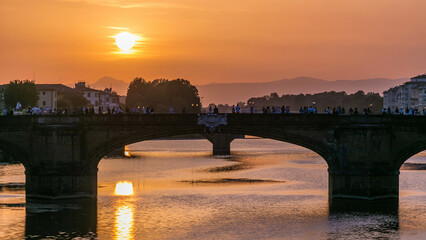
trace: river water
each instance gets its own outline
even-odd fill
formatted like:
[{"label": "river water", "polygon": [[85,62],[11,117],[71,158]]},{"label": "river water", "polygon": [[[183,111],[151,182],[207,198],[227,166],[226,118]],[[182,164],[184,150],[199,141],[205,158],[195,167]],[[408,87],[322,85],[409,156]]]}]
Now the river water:
[{"label": "river water", "polygon": [[24,170],[21,164],[0,165],[0,239],[220,239],[426,239],[426,152],[422,152],[408,160],[400,176],[400,201],[385,201],[372,204],[364,202],[341,201],[328,203],[328,176],[326,163],[321,157],[311,151],[291,144],[265,139],[236,139],[231,146],[233,156],[211,157],[211,144],[205,140],[153,140],[130,145],[128,149],[134,158],[123,159],[115,158],[105,158],[99,163],[98,184],[98,199],[55,203],[41,202],[25,202]]}]

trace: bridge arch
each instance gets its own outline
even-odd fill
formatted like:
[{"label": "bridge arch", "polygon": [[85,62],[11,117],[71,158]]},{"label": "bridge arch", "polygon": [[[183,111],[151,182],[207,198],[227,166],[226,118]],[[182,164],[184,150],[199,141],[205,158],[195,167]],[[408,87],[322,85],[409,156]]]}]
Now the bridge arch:
[{"label": "bridge arch", "polygon": [[423,151],[426,151],[426,141],[424,141],[409,146],[409,147],[404,148],[397,152],[396,157],[397,155],[397,158],[395,162],[395,170],[399,170],[404,163],[410,158],[419,153]]},{"label": "bridge arch", "polygon": [[8,155],[15,159],[19,162],[24,165],[24,166],[26,169],[29,165],[28,159],[29,155],[28,154],[25,150],[18,146],[14,144],[9,143],[3,140],[0,140],[0,150],[1,150]]},{"label": "bridge arch", "polygon": [[119,136],[116,138],[100,143],[96,149],[92,153],[88,158],[91,167],[97,167],[101,159],[109,153],[123,146],[143,141],[156,139],[174,136],[180,135],[191,134],[200,134],[204,133],[204,130],[200,128],[183,128],[171,130],[170,129],[159,131],[152,131],[140,130],[133,133],[126,134],[125,136]]},{"label": "bridge arch", "polygon": [[[103,157],[114,150],[127,145],[143,141],[188,134],[208,134],[204,128],[180,128],[182,129],[167,130],[148,132],[145,130],[136,131],[136,132],[105,141],[99,144],[95,151],[94,150],[89,157],[90,166],[96,168]],[[295,134],[279,132],[276,133],[272,131],[268,132],[245,129],[231,128],[219,129],[219,133],[239,135],[247,135],[271,139],[292,144],[309,149],[322,157],[330,168],[336,166],[337,162],[337,158],[330,148],[323,143],[309,137]]]},{"label": "bridge arch", "polygon": [[247,135],[271,139],[292,144],[302,147],[306,148],[316,153],[322,157],[326,162],[329,167],[335,166],[336,162],[336,157],[329,148],[323,143],[311,138],[306,136],[289,133],[277,132],[272,131],[268,132],[262,131],[258,131],[250,129],[233,129],[229,128],[222,132],[226,133],[240,135]]}]

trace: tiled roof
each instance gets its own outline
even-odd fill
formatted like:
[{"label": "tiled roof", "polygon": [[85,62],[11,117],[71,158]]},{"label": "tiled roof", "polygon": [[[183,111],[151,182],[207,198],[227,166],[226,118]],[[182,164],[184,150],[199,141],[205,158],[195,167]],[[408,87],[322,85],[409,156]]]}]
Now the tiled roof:
[{"label": "tiled roof", "polygon": [[58,92],[75,92],[75,90],[74,89],[69,87],[62,84],[36,84],[36,88],[40,91],[41,90],[56,90]]},{"label": "tiled roof", "polygon": [[104,93],[103,91],[99,90],[86,87],[76,87],[75,90],[81,92],[93,92]]}]

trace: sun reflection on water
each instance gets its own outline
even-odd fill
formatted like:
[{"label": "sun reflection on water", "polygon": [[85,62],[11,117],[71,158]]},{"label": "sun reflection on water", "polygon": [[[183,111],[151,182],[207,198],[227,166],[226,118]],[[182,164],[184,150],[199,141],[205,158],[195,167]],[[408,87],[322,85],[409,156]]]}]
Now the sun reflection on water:
[{"label": "sun reflection on water", "polygon": [[121,181],[116,184],[115,193],[115,195],[124,196],[134,195],[133,194],[133,186],[131,182],[123,181]]},{"label": "sun reflection on water", "polygon": [[117,209],[115,213],[115,239],[125,240],[128,239],[132,239],[134,238],[133,233],[133,228],[134,220],[133,216],[134,210],[133,204],[127,202],[123,202]]}]

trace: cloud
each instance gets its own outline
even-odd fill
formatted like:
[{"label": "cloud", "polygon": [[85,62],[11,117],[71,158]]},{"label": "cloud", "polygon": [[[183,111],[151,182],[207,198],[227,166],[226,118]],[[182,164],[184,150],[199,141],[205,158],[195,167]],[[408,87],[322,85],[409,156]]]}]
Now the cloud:
[{"label": "cloud", "polygon": [[123,30],[131,30],[128,28],[119,27],[109,26],[105,26],[107,27],[103,27],[106,28],[110,29]]},{"label": "cloud", "polygon": [[164,2],[162,3],[145,1],[143,0],[57,0],[55,1],[76,2],[83,2],[96,5],[103,6],[111,7],[126,8],[151,8],[172,9],[193,9],[192,7]]}]

